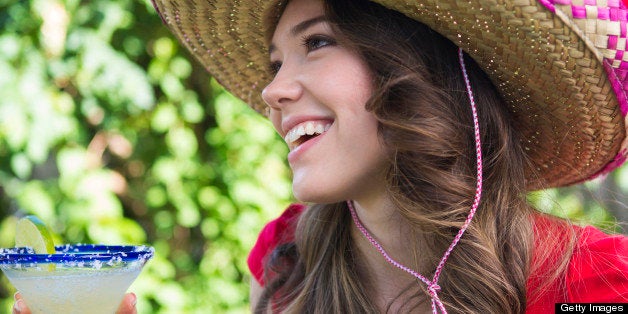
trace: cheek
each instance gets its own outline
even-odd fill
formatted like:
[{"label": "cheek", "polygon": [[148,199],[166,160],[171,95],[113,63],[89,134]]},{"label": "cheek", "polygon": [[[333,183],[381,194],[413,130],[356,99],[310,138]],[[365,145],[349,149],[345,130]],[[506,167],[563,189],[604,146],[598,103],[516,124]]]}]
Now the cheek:
[{"label": "cheek", "polygon": [[362,144],[366,150],[369,150],[369,152],[377,156],[381,156],[385,150],[385,145],[382,140],[381,136],[379,132],[379,126],[377,120],[371,115],[365,120],[365,124],[361,126],[363,131],[363,140]]},{"label": "cheek", "polygon": [[[330,87],[342,92],[336,94],[337,99],[342,99],[344,104],[347,104],[347,108],[355,115],[364,115],[366,111],[366,105],[372,96],[373,92],[373,88],[371,78],[365,67],[356,65],[344,73],[342,75],[344,80],[340,81],[336,81],[334,86],[330,86]],[[367,115],[371,115],[369,112]]]}]

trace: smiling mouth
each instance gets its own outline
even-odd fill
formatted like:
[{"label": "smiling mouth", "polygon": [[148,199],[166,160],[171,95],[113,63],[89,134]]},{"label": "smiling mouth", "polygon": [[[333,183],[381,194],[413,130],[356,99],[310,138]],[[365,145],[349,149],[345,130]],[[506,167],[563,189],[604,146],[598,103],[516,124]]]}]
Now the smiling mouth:
[{"label": "smiling mouth", "polygon": [[308,121],[309,122],[302,123],[296,126],[289,131],[284,138],[284,139],[288,145],[290,150],[292,150],[305,142],[326,132],[331,127],[331,123],[326,122]]}]

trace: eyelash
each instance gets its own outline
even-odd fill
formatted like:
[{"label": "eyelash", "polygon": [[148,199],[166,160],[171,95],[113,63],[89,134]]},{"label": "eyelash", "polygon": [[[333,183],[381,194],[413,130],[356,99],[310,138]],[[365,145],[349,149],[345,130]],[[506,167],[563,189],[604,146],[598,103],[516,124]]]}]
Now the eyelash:
[{"label": "eyelash", "polygon": [[272,61],[269,65],[269,71],[270,73],[273,77],[276,76],[276,75],[281,67],[282,63],[283,62],[277,61],[273,62]]},{"label": "eyelash", "polygon": [[[334,45],[336,43],[334,39],[328,36],[317,34],[313,34],[302,37],[301,42],[302,40],[302,45],[306,48],[307,52],[310,52],[327,46]],[[327,42],[321,46],[320,44],[321,42]]]},{"label": "eyelash", "polygon": [[[336,41],[332,38],[328,36],[317,34],[307,35],[302,37],[301,41],[302,41],[301,45],[306,49],[307,53],[329,46],[332,46],[336,44]],[[276,75],[281,67],[282,63],[281,61],[276,61],[269,64],[269,71],[273,77]],[[322,45],[321,42],[325,42]]]}]

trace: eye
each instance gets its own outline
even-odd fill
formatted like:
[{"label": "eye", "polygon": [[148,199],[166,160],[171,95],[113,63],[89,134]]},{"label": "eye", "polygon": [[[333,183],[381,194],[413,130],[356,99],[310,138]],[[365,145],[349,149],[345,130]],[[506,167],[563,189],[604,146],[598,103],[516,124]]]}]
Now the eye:
[{"label": "eye", "polygon": [[280,61],[271,61],[271,63],[269,65],[269,71],[272,76],[276,76],[280,69],[282,64]]},{"label": "eye", "polygon": [[305,36],[302,41],[303,41],[302,45],[306,48],[307,52],[315,51],[317,49],[336,44],[336,42],[333,38],[323,35],[315,34],[313,35]]}]

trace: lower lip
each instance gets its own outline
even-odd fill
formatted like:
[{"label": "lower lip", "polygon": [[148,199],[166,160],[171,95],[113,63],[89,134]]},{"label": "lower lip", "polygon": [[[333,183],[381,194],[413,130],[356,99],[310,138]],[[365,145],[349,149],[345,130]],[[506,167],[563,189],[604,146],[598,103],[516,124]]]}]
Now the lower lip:
[{"label": "lower lip", "polygon": [[326,132],[325,132],[303,143],[295,148],[289,153],[287,158],[289,163],[292,164],[298,160],[307,150],[320,141],[322,137],[326,136]]}]

